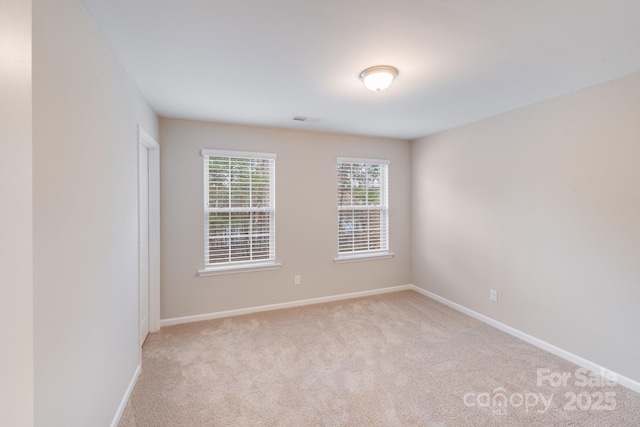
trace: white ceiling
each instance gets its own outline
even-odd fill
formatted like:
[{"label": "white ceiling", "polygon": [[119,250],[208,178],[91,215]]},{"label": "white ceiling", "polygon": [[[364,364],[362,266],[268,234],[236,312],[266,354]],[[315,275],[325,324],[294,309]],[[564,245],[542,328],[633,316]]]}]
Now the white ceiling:
[{"label": "white ceiling", "polygon": [[[152,108],[161,116],[410,139],[428,135],[628,74],[640,70],[640,0],[366,0],[82,0]],[[401,74],[387,91],[373,93],[365,88],[357,77],[364,68],[384,64],[396,66]],[[294,115],[320,118],[318,123],[293,122]]]}]

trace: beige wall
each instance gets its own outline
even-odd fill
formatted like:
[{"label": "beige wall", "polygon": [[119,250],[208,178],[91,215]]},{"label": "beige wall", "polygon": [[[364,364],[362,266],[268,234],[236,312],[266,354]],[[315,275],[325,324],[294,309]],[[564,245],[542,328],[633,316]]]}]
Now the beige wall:
[{"label": "beige wall", "polygon": [[[410,214],[409,183],[410,143],[402,141],[321,133],[218,124],[183,120],[161,119],[160,130],[161,158],[162,318],[166,319],[367,290],[410,283],[409,252],[409,230]],[[206,277],[196,277],[197,270],[203,268],[204,227],[203,198],[203,163],[198,151],[202,148],[253,151],[276,153],[276,257],[283,264],[280,270],[232,274]],[[333,259],[337,254],[336,160],[337,156],[390,159],[390,249],[397,255],[393,259],[369,261],[335,265]],[[294,285],[295,274],[302,275],[302,285]]]},{"label": "beige wall", "polygon": [[137,126],[139,122],[152,135],[157,136],[157,119],[119,63],[79,0],[34,0],[33,63],[33,139],[35,362],[35,425],[40,426],[107,426],[111,423],[139,362],[137,272]]},{"label": "beige wall", "polygon": [[0,425],[21,427],[33,425],[33,279],[31,272],[33,263],[32,228],[32,136],[31,33],[32,25],[30,0],[3,0],[0,4],[0,142],[1,146],[0,163],[0,253],[0,338],[1,342],[0,359]]},{"label": "beige wall", "polygon": [[[413,222],[412,271],[414,283],[441,296],[636,380],[640,380],[638,328],[640,317],[640,73],[416,141],[412,145]],[[498,304],[489,302],[490,288],[499,290]]]}]

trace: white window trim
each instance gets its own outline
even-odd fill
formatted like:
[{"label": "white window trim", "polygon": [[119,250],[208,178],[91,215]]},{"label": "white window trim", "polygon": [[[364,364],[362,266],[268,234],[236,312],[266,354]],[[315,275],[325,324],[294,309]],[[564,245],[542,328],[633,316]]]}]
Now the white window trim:
[{"label": "white window trim", "polygon": [[207,149],[201,149],[201,157],[210,156],[228,157],[245,158],[263,158],[276,160],[277,155],[273,153],[250,152],[240,151],[217,150]]},{"label": "white window trim", "polygon": [[[272,171],[272,180],[270,188],[271,198],[274,202],[273,209],[267,209],[273,212],[273,219],[271,224],[272,248],[274,258],[269,260],[264,260],[241,262],[221,263],[218,265],[209,265],[197,271],[197,276],[202,277],[217,275],[272,270],[280,269],[281,264],[275,258],[275,238],[276,234],[275,223],[276,212],[275,199],[275,168]],[[277,155],[273,153],[269,153],[238,151],[206,149],[201,149],[199,154],[203,157],[203,173],[204,191],[203,198],[205,205],[204,227],[205,231],[208,227],[208,221],[206,213],[207,209],[208,189],[209,183],[206,163],[204,160],[207,157],[226,157],[276,159]],[[204,244],[205,256],[207,252],[206,231],[205,232],[205,240]],[[238,211],[245,211],[241,209]]]},{"label": "white window trim", "polygon": [[336,163],[360,163],[379,164],[390,165],[390,160],[386,159],[374,159],[356,158],[342,157],[338,157]]},{"label": "white window trim", "polygon": [[375,251],[377,252],[363,253],[359,253],[356,255],[342,255],[334,258],[334,263],[338,264],[341,263],[349,263],[354,262],[374,260],[389,259],[395,257],[395,253],[390,252],[386,251]]},{"label": "white window trim", "polygon": [[[388,218],[390,209],[388,199],[388,190],[389,172],[387,168],[386,181],[386,192],[385,196],[387,202],[386,206],[387,214],[387,250],[367,251],[362,251],[338,254],[334,259],[334,263],[347,263],[365,261],[387,259],[395,257],[395,253],[390,252],[390,227],[389,218]],[[362,158],[338,157],[335,163],[364,163],[386,165],[390,165],[390,160],[386,159],[372,159]],[[340,211],[340,207],[338,207],[338,212]]]},{"label": "white window trim", "polygon": [[281,263],[274,261],[270,261],[268,262],[252,262],[245,264],[241,264],[235,265],[231,264],[227,264],[223,266],[198,270],[198,276],[203,277],[217,275],[262,271],[275,270],[280,269]]}]

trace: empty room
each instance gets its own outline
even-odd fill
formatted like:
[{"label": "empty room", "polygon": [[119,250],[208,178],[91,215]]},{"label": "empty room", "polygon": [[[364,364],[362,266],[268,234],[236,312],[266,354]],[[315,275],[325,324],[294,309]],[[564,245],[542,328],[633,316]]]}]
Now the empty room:
[{"label": "empty room", "polygon": [[50,427],[247,426],[638,426],[640,419],[640,4],[636,0],[533,1],[410,0],[396,3],[355,0],[318,2],[189,0],[4,0],[0,6],[0,112],[3,153],[0,157],[0,196],[3,204],[0,237],[2,361],[0,365],[0,425]]}]

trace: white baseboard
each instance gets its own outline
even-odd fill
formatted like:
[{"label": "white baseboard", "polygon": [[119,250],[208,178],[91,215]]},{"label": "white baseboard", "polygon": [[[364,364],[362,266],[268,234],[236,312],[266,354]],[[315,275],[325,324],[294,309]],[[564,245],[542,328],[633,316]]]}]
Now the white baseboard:
[{"label": "white baseboard", "polygon": [[165,319],[161,320],[161,327],[221,318],[274,310],[289,308],[335,301],[355,298],[414,289],[417,287],[410,285],[400,285],[391,287],[330,296],[307,299],[275,304],[252,307],[211,313],[198,315]]},{"label": "white baseboard", "polygon": [[616,378],[617,383],[635,392],[640,393],[640,382],[619,374],[604,367],[537,338],[488,317],[419,287],[411,284],[409,287],[419,293],[489,325],[506,333],[575,364],[597,374],[611,378]]},{"label": "white baseboard", "polygon": [[[425,296],[441,303],[515,337],[597,374],[616,377],[617,383],[633,391],[640,393],[640,382],[634,380],[574,354],[479,313],[412,284],[408,284],[372,290],[322,297],[287,302],[204,314],[191,316],[171,318],[161,320],[161,327],[248,314],[302,306],[388,293],[409,290],[413,290]],[[129,389],[124,404],[119,412],[124,410],[130,391]],[[138,372],[133,379],[137,379]]]},{"label": "white baseboard", "polygon": [[131,395],[141,372],[141,365],[139,364],[136,369],[127,389],[123,397],[116,413],[111,424],[111,427],[117,427],[120,421],[125,409]]}]

